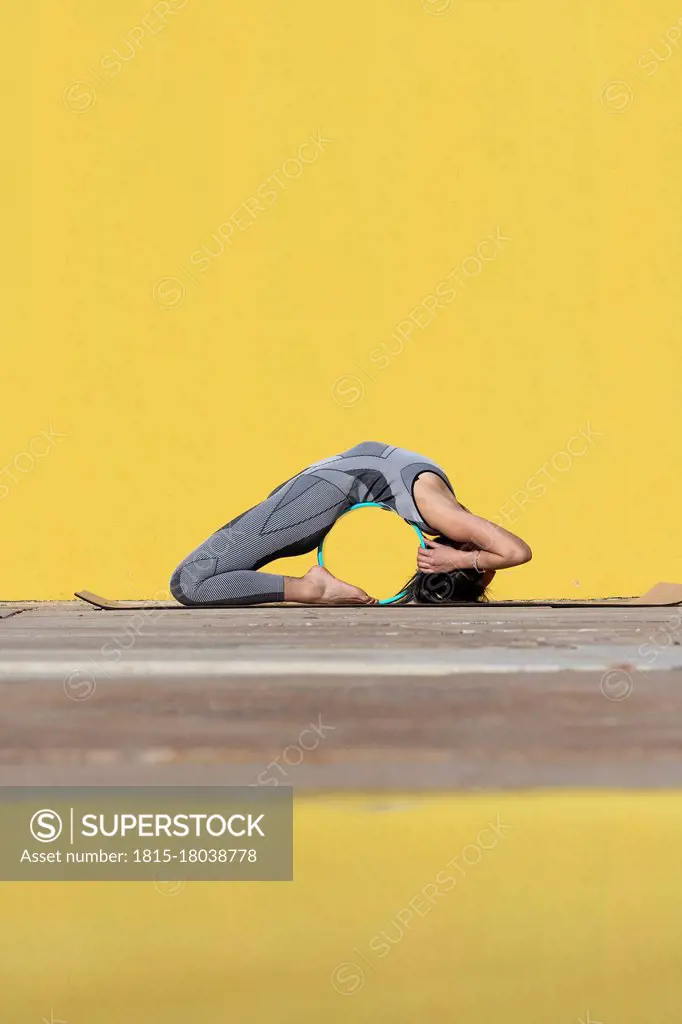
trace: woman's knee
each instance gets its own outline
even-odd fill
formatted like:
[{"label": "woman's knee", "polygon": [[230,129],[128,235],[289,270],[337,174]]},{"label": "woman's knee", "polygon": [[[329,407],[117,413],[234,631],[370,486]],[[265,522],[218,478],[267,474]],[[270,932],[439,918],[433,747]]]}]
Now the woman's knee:
[{"label": "woman's knee", "polygon": [[169,588],[172,595],[179,603],[188,606],[192,605],[194,601],[192,589],[185,577],[185,566],[181,564],[173,573],[170,580]]},{"label": "woman's knee", "polygon": [[204,582],[216,573],[217,558],[205,558],[196,560],[183,562],[176,569],[172,575],[169,587],[172,595],[180,603],[186,606],[191,606],[202,604],[199,589]]}]

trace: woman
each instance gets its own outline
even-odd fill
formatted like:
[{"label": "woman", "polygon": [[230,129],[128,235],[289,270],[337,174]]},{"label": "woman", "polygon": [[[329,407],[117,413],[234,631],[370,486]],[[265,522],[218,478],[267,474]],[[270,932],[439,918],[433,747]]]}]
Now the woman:
[{"label": "woman", "polygon": [[517,536],[471,513],[458,502],[446,473],[433,461],[408,450],[376,442],[364,442],[340,454],[315,463],[278,487],[263,502],[226,524],[190,554],[174,571],[169,588],[177,600],[187,606],[234,606],[284,601],[307,605],[372,605],[377,602],[362,590],[333,576],[324,568],[316,566],[299,578],[259,572],[260,568],[275,559],[313,551],[343,513],[354,504],[365,501],[381,502],[434,538],[417,551],[417,571],[407,585],[403,602],[437,603],[481,600],[496,570],[522,564],[532,558],[529,546]]}]

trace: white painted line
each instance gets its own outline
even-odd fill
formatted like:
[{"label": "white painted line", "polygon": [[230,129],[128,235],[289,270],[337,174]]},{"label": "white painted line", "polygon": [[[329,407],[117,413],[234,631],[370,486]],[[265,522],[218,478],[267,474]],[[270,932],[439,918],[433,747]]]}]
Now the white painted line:
[{"label": "white painted line", "polygon": [[74,660],[67,663],[30,661],[3,663],[0,667],[0,681],[10,682],[17,679],[52,680],[62,681],[72,676],[74,687],[79,683],[78,674],[81,673],[81,683],[88,679],[173,678],[181,679],[256,676],[355,676],[363,674],[375,676],[405,677],[420,676],[444,676],[473,673],[486,673],[557,672],[569,667],[582,671],[602,671],[605,667],[597,663],[577,666],[562,666],[552,663],[540,664],[464,663],[412,665],[397,663],[363,662],[334,660],[320,661],[177,661],[151,661],[123,662],[100,668]]},{"label": "white painted line", "polygon": [[117,661],[109,660],[101,652],[65,651],[44,652],[24,658],[20,651],[6,652],[0,660],[0,681],[32,680],[67,682],[77,690],[92,681],[165,678],[182,679],[269,676],[289,677],[314,676],[351,676],[366,675],[390,677],[447,676],[466,674],[502,674],[570,671],[601,672],[616,668],[643,673],[682,668],[682,648],[658,650],[656,660],[642,658],[635,647],[624,645],[592,645],[579,648],[515,648],[497,647],[428,650],[404,649],[303,651],[290,648],[261,649],[257,654],[230,649],[202,651],[195,658],[192,651],[180,648],[175,656],[170,651],[148,650],[131,651]]}]

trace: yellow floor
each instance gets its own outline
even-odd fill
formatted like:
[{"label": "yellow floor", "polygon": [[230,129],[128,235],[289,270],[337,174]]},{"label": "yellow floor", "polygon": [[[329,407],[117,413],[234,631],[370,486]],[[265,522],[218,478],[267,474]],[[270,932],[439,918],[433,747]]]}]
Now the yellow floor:
[{"label": "yellow floor", "polygon": [[5,884],[0,887],[2,930],[0,940],[0,1021],[5,1022],[65,1021],[69,1024],[282,1024],[286,1022],[485,1022],[511,1024],[576,1024],[581,1019],[613,1024],[679,1024],[682,1001],[682,915],[681,910],[682,794],[573,792],[564,793],[299,799],[296,814],[296,879],[294,883],[190,884],[170,895],[147,884]]}]

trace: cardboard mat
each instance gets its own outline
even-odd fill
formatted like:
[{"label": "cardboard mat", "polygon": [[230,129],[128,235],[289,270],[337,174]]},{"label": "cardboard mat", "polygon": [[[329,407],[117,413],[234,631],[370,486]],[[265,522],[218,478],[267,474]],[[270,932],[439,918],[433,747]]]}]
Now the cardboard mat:
[{"label": "cardboard mat", "polygon": [[[620,608],[633,606],[644,607],[661,607],[682,605],[682,584],[663,582],[659,582],[639,597],[598,599],[578,601],[567,599],[550,599],[515,601],[490,601],[477,603],[467,602],[448,604],[447,607],[460,606],[470,608],[478,607],[485,608],[495,607],[514,608],[544,607],[553,608]],[[188,608],[175,602],[113,600],[101,597],[87,590],[75,592],[76,597],[100,610],[114,610],[175,609],[189,612],[224,607],[219,605]],[[266,605],[249,605],[251,609],[261,607],[304,607],[296,604],[283,604],[275,605],[271,603]],[[414,606],[407,605],[400,608],[425,607],[424,605]]]}]

